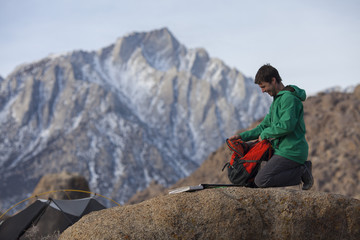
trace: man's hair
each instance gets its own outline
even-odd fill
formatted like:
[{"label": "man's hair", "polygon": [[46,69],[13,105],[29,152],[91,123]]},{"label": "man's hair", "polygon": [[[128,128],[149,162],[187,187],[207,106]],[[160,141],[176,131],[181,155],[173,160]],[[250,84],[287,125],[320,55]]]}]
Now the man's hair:
[{"label": "man's hair", "polygon": [[259,69],[255,77],[255,84],[259,84],[262,82],[266,82],[270,83],[271,82],[273,77],[276,79],[277,83],[280,83],[282,80],[276,68],[273,67],[269,64],[265,64]]}]

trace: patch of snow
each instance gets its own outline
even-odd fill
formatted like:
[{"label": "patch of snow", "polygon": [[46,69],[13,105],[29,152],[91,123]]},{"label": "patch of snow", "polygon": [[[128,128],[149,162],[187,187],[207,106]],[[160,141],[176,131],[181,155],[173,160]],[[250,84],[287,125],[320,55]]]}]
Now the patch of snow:
[{"label": "patch of snow", "polygon": [[90,178],[89,185],[92,186],[97,186],[98,181],[99,177],[99,176],[96,171],[96,165],[95,167],[96,162],[94,161],[88,161],[88,165],[90,174]]}]

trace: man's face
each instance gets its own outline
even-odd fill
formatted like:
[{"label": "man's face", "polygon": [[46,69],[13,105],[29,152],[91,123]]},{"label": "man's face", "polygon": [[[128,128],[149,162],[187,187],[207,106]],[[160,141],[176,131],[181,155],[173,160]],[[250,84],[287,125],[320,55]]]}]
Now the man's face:
[{"label": "man's face", "polygon": [[265,92],[269,94],[269,95],[273,97],[276,96],[277,92],[276,93],[275,83],[273,80],[271,83],[265,82],[260,82],[260,84],[258,84],[261,89],[263,93]]}]

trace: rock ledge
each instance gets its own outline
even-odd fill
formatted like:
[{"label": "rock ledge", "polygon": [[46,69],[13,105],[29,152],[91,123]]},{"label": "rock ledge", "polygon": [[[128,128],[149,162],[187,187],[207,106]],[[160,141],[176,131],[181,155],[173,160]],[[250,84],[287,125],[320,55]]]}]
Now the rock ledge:
[{"label": "rock ledge", "polygon": [[304,239],[360,239],[360,201],[340,195],[309,191],[302,191],[290,189],[273,189],[223,188],[195,192],[161,196],[138,204],[112,208],[89,214],[64,232],[59,239],[178,239]]}]

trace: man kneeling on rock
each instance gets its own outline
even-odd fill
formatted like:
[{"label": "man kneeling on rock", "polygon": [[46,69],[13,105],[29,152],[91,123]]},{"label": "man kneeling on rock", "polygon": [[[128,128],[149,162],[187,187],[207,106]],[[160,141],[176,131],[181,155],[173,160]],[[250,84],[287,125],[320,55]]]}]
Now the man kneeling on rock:
[{"label": "man kneeling on rock", "polygon": [[240,139],[247,141],[258,139],[259,141],[266,139],[270,140],[274,150],[274,154],[265,165],[259,171],[255,179],[256,186],[261,188],[272,187],[281,187],[297,185],[303,182],[302,190],[307,190],[311,188],[313,184],[312,167],[311,161],[307,161],[308,153],[308,144],[305,138],[305,125],[303,117],[304,114],[302,101],[306,100],[306,92],[296,86],[292,85],[284,86],[277,69],[268,64],[261,67],[258,71],[255,78],[255,83],[258,84],[262,91],[268,93],[273,99],[269,112],[258,126],[251,130],[236,135],[229,138],[231,140]]}]

